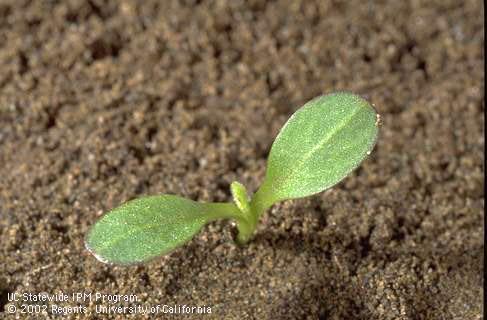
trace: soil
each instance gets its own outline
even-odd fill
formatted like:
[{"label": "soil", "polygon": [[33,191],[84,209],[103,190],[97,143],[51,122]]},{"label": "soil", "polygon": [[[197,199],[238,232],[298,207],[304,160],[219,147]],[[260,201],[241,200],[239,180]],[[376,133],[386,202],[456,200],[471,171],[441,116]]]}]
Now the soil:
[{"label": "soil", "polygon": [[[36,302],[9,301],[12,293],[77,293],[134,294],[142,305],[182,305],[211,307],[211,314],[158,314],[164,318],[225,319],[482,319],[484,185],[484,22],[482,1],[188,1],[49,1],[1,0],[0,11],[0,318],[35,319],[39,317],[21,304],[40,305]],[[200,201],[230,201],[229,184],[236,179],[254,191],[264,178],[267,153],[280,127],[299,106],[317,95],[345,89],[362,95],[375,105],[383,120],[378,146],[362,166],[336,187],[314,197],[278,203],[266,213],[251,244],[238,248],[232,241],[233,227],[226,220],[209,224],[188,244],[169,255],[142,265],[119,267],[102,264],[85,250],[83,239],[89,227],[104,212],[140,195],[172,193]],[[91,314],[67,313],[69,319],[123,319],[123,315],[95,314],[96,301],[56,303],[62,306],[85,306]],[[42,317],[61,318],[52,313],[53,302],[42,302],[49,312]],[[135,318],[156,318],[147,314]]]}]

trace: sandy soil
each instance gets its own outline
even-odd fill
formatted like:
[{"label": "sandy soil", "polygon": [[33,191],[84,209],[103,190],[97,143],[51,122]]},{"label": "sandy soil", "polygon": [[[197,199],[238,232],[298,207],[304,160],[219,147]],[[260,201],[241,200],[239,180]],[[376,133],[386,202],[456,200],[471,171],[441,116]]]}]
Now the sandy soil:
[{"label": "sandy soil", "polygon": [[[211,315],[164,315],[168,318],[225,319],[482,319],[484,173],[483,169],[484,131],[484,24],[482,1],[180,1],[48,1],[0,0],[0,316],[9,319],[39,319],[34,313],[21,313],[22,304],[40,305],[36,302],[8,301],[12,293],[78,293],[135,294],[142,305],[210,306]],[[362,95],[374,104],[384,120],[379,141],[370,158],[341,184],[315,197],[276,204],[264,217],[254,240],[247,247],[236,247],[232,241],[232,226],[224,221],[210,224],[186,246],[149,264],[129,267],[112,267],[100,263],[84,249],[83,237],[97,216],[129,199],[146,194],[172,193],[200,201],[230,201],[229,184],[236,179],[255,190],[264,177],[266,156],[276,133],[292,112],[313,96],[346,89]],[[52,319],[52,305],[83,306],[92,314],[70,314],[67,319],[122,319],[121,315],[95,315],[95,307],[103,302],[40,303]],[[18,312],[7,313],[14,305]]]}]

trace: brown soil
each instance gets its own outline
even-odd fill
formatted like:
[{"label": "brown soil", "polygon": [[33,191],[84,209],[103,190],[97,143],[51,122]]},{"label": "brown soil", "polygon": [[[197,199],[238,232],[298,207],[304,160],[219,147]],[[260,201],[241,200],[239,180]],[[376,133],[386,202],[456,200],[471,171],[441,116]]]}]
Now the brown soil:
[{"label": "brown soil", "polygon": [[[211,306],[211,315],[192,315],[196,319],[481,319],[483,275],[483,199],[484,98],[483,13],[482,1],[371,1],[268,1],[51,1],[1,0],[0,13],[0,318],[37,319],[36,314],[6,313],[11,306],[21,307],[22,302],[8,302],[9,293],[101,292],[111,294],[136,294],[142,304]],[[212,223],[184,247],[163,258],[139,266],[113,267],[100,263],[84,249],[83,238],[90,225],[105,211],[142,194],[174,193],[199,201],[230,201],[229,184],[236,179],[255,190],[264,177],[267,153],[277,132],[292,112],[313,96],[338,90],[351,90],[374,102],[383,119],[380,139],[370,158],[341,184],[317,196],[278,204],[265,214],[254,240],[245,248],[232,244],[232,227],[226,221]],[[93,312],[95,303],[81,303]],[[92,315],[93,319],[123,317]],[[78,314],[66,318],[88,318]]]}]

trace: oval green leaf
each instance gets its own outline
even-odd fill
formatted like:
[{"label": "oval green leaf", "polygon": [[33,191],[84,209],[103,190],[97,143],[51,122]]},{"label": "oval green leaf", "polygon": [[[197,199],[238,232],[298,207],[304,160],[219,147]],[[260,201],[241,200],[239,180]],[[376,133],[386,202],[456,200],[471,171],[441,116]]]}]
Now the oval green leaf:
[{"label": "oval green leaf", "polygon": [[87,248],[99,260],[105,263],[122,264],[129,264],[142,262],[167,253],[188,241],[209,221],[208,208],[207,204],[197,202],[171,195],[161,195],[140,198],[129,201],[104,215],[91,229],[87,235],[85,242]]},{"label": "oval green leaf", "polygon": [[341,92],[315,98],[307,103],[291,116],[278,135],[272,146],[269,157],[265,180],[258,192],[260,199],[266,199],[267,205],[281,200],[304,197],[321,192],[339,182],[358,166],[361,162],[373,149],[378,133],[378,115],[370,104],[359,96],[349,93]]}]

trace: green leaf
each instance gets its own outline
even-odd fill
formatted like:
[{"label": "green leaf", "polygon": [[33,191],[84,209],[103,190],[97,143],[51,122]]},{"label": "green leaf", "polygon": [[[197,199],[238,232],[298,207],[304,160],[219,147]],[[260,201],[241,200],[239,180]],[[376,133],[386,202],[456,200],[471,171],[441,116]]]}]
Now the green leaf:
[{"label": "green leaf", "polygon": [[226,217],[237,209],[232,205],[200,203],[171,195],[159,195],[140,198],[127,202],[104,215],[92,228],[86,236],[86,246],[101,262],[119,264],[128,264],[140,262],[165,254],[187,242],[208,222],[217,218]]},{"label": "green leaf", "polygon": [[328,95],[321,96],[310,101],[293,114],[281,130],[273,144],[270,152],[265,180],[258,192],[255,202],[262,207],[267,207],[271,204],[281,200],[304,197],[321,192],[339,182],[358,166],[361,162],[373,149],[378,133],[378,116],[372,106],[359,96],[349,93],[336,93]]},{"label": "green leaf", "polygon": [[248,214],[250,210],[249,199],[246,188],[240,183],[236,181],[233,181],[230,187],[232,195],[234,202],[236,205],[243,213]]},{"label": "green leaf", "polygon": [[235,219],[237,223],[238,234],[236,240],[237,243],[242,244],[246,243],[251,237],[255,229],[257,223],[256,216],[251,210],[250,203],[247,191],[245,187],[240,183],[234,180],[230,187],[234,203],[241,213],[243,217]]}]

